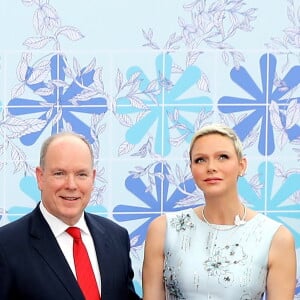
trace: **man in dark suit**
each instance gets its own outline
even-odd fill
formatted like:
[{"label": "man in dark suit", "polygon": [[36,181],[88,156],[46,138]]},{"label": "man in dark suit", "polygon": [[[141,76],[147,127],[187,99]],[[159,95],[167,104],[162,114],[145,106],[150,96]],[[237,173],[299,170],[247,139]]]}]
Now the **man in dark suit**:
[{"label": "man in dark suit", "polygon": [[15,221],[0,228],[0,300],[57,300],[82,300],[86,299],[76,279],[76,269],[73,254],[73,238],[65,231],[70,227],[79,227],[83,241],[86,246],[96,280],[96,288],[99,292],[101,300],[137,300],[141,298],[135,292],[132,280],[134,276],[129,253],[130,249],[129,237],[127,230],[108,219],[84,212],[91,195],[95,178],[95,170],[93,164],[93,152],[88,142],[81,136],[71,133],[62,133],[52,136],[45,141],[41,149],[40,166],[36,168],[36,175],[39,188],[41,192],[41,202],[31,213]]}]

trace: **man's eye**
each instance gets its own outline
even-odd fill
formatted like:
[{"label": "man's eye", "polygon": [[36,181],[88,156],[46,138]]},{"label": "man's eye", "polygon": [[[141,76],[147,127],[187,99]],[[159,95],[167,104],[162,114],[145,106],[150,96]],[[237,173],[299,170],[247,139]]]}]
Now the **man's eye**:
[{"label": "man's eye", "polygon": [[79,177],[87,177],[87,174],[85,173],[79,173],[79,175],[78,173]]},{"label": "man's eye", "polygon": [[60,171],[58,172],[54,172],[54,176],[62,176],[63,174],[64,173]]}]

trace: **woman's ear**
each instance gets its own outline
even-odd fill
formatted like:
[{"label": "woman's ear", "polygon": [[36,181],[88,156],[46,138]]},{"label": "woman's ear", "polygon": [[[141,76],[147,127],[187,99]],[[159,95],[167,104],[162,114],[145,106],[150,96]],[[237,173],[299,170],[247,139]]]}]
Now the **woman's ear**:
[{"label": "woman's ear", "polygon": [[245,175],[247,168],[247,159],[244,157],[243,157],[240,162],[240,171],[239,176],[241,177]]}]

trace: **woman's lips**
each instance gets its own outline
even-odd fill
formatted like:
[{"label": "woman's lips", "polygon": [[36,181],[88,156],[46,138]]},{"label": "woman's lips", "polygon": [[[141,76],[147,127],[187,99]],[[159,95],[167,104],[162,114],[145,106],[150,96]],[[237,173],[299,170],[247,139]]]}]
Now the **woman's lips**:
[{"label": "woman's lips", "polygon": [[207,178],[203,181],[207,182],[212,183],[221,181],[221,178]]}]

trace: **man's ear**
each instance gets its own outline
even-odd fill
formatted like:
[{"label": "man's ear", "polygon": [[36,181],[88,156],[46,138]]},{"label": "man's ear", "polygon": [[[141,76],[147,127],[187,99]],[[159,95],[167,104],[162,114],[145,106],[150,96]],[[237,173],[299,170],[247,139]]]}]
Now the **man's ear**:
[{"label": "man's ear", "polygon": [[42,190],[43,182],[43,171],[41,167],[36,167],[35,171],[36,177],[37,182],[39,190]]}]

